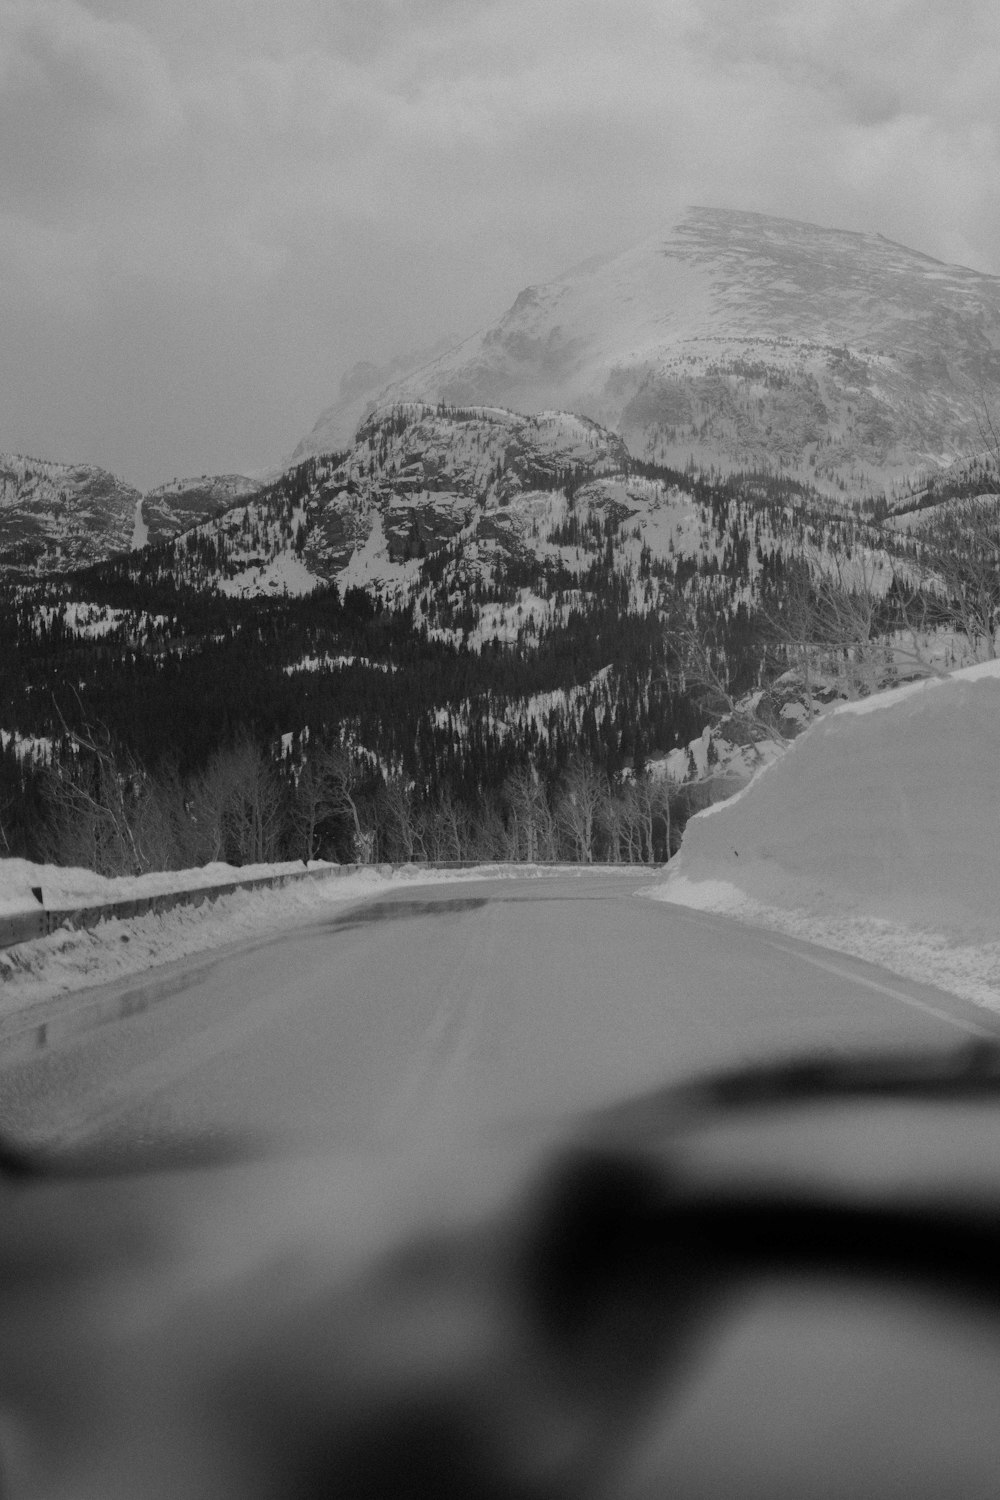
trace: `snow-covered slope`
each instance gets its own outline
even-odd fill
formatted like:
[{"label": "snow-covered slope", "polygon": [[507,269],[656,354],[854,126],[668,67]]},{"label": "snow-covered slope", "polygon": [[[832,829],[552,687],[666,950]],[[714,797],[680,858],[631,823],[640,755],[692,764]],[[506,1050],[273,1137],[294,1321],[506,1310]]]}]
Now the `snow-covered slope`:
[{"label": "snow-covered slope", "polygon": [[1000,662],[992,661],[841,706],[819,720],[737,797],[689,821],[681,853],[657,895],[680,903],[733,914],[848,951],[1000,1009],[1000,804],[997,797],[997,766],[1000,761]]},{"label": "snow-covered slope", "polygon": [[0,573],[13,569],[23,573],[64,572],[100,561],[143,545],[164,541],[222,513],[262,488],[259,482],[240,475],[207,476],[173,481],[143,494],[108,471],[91,465],[69,464],[0,453]]},{"label": "snow-covered slope", "polygon": [[63,571],[98,561],[115,552],[127,550],[133,538],[140,493],[109,472],[90,465],[72,465],[0,453],[0,571],[11,568]]},{"label": "snow-covered slope", "polygon": [[419,560],[456,538],[477,539],[488,553],[520,551],[532,520],[524,509],[528,497],[560,488],[571,476],[583,480],[624,472],[628,456],[620,439],[586,419],[555,411],[528,417],[497,408],[441,409],[416,403],[380,410],[364,424],[348,454],[306,463],[251,501],[188,533],[178,544],[179,576],[200,585],[253,596],[285,587],[299,593],[312,583],[337,579],[342,586],[394,586],[416,580]]},{"label": "snow-covered slope", "polygon": [[872,234],[850,233],[744,212],[694,208],[678,223],[621,255],[589,262],[546,285],[526,288],[497,323],[373,397],[351,391],[325,414],[298,451],[313,453],[343,447],[373,400],[402,399],[503,405],[528,413],[554,407],[583,413],[622,434],[635,455],[682,467],[688,458],[727,469],[766,466],[857,493],[882,490],[982,445],[976,417],[1000,391],[1000,279],[938,262]]},{"label": "snow-covered slope", "polygon": [[140,545],[166,540],[215,517],[254,494],[262,487],[261,483],[242,475],[204,475],[199,478],[173,480],[148,492],[143,496],[140,509],[142,532],[134,540]]}]

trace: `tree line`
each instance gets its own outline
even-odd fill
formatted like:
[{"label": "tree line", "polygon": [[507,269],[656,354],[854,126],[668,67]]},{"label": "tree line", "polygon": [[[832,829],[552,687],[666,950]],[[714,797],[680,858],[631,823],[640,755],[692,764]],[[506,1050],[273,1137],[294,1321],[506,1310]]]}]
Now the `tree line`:
[{"label": "tree line", "polygon": [[438,862],[455,860],[648,864],[664,862],[675,849],[689,805],[682,787],[644,772],[613,777],[579,754],[548,785],[530,766],[514,770],[498,787],[483,787],[474,799],[459,800],[446,784],[431,793],[400,775],[385,777],[367,756],[337,743],[307,743],[298,754],[280,755],[244,736],[214,751],[204,767],[184,778],[168,763],[151,772],[101,728],[69,735],[71,751],[38,770],[43,815],[36,837],[38,857],[51,863],[89,868],[105,876],[135,875],[154,870],[193,868],[217,861],[240,865],[295,859],[343,862]]},{"label": "tree line", "polygon": [[[811,714],[814,678],[851,697],[884,685],[894,670],[889,638],[938,628],[958,630],[978,656],[994,653],[1000,608],[1000,515],[996,501],[965,501],[928,515],[910,539],[802,506],[796,489],[776,489],[752,474],[713,482],[685,476],[701,507],[701,523],[714,548],[697,557],[621,556],[624,523],[580,508],[578,535],[586,564],[572,576],[528,555],[456,584],[457,552],[446,546],[422,564],[423,592],[401,604],[360,589],[323,588],[301,599],[232,600],[180,587],[156,562],[160,548],[32,589],[0,585],[0,726],[52,741],[48,766],[0,747],[0,853],[141,867],[285,857],[353,858],[370,847],[381,858],[666,858],[692,792],[649,820],[635,805],[650,757],[687,744],[722,717],[740,743],[773,735],[780,727],[768,708],[768,682],[794,668]],[[504,641],[466,642],[488,605],[515,606],[520,587],[553,604],[551,612]],[[299,831],[318,758],[335,753],[351,767],[351,802],[331,806],[329,765],[305,845]],[[119,612],[95,638],[74,631],[59,608],[86,600]],[[571,769],[583,766],[600,782],[600,792],[566,801]],[[893,579],[876,587],[872,558],[881,535]],[[525,777],[541,792],[548,815],[525,817]],[[570,809],[594,805],[578,837]]]}]

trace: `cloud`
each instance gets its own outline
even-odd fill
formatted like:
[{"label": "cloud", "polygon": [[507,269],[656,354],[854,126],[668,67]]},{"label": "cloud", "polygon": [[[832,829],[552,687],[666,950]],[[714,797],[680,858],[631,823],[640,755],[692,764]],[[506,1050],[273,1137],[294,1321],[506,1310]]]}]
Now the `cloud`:
[{"label": "cloud", "polygon": [[67,199],[78,203],[109,171],[122,170],[129,161],[145,158],[182,128],[183,116],[166,61],[146,35],[130,24],[99,19],[75,0],[5,0],[0,6],[0,130],[5,148],[0,161],[0,187],[7,198],[43,213],[64,205]]},{"label": "cloud", "polygon": [[[147,0],[0,0],[0,304],[48,319],[70,307],[96,348],[123,304],[133,309],[132,337],[172,319],[194,339],[184,379],[197,380],[224,325],[236,366],[281,368],[282,389],[246,398],[303,408],[305,427],[347,364],[433,341],[442,327],[467,332],[504,307],[522,286],[656,230],[685,202],[711,202],[883,233],[931,253],[1000,271],[1000,38],[994,0],[753,0],[495,0],[204,0],[195,8]],[[0,399],[17,390],[0,331]]]}]

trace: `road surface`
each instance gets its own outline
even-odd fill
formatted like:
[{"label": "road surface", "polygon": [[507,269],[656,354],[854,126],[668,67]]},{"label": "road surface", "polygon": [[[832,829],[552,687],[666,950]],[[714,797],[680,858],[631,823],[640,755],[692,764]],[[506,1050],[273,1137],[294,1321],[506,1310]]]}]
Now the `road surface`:
[{"label": "road surface", "polygon": [[808,944],[648,899],[649,876],[585,873],[544,878],[508,878],[399,889],[233,951],[183,960],[149,976],[160,997],[144,1013],[58,1040],[28,1057],[0,1058],[0,1127],[8,1136],[61,1148],[89,1145],[111,1150],[182,1136],[247,1133],[349,1147],[411,1139],[415,1132],[562,1115],[721,1066],[795,1053],[879,1046],[945,1046],[998,1031],[995,1019],[968,1003]]},{"label": "road surface", "polygon": [[[596,1197],[554,1188],[548,1121],[718,1067],[804,1052],[946,1047],[995,1031],[994,1019],[962,1002],[828,951],[644,898],[644,876],[587,873],[399,889],[267,937],[149,973],[149,1009],[108,1025],[50,1025],[37,1052],[0,1055],[0,1126],[9,1136],[95,1157],[99,1170],[0,1180],[0,1488],[14,1500],[264,1500],[322,1494],[576,1494],[643,1500],[668,1492],[688,1500],[853,1500],[890,1493],[917,1500],[998,1494],[1000,1346],[994,1314],[944,1313],[862,1285],[766,1286],[729,1307],[730,1285],[700,1241],[635,1259],[627,1225],[644,1204],[645,1177],[595,1175]],[[846,1137],[802,1115],[749,1129],[743,1117],[671,1144],[668,1169],[707,1180],[735,1156],[747,1182],[782,1155],[790,1182],[838,1191],[850,1179],[876,1194],[926,1176],[934,1152],[948,1189],[973,1162],[979,1186],[996,1178],[998,1122],[978,1116],[941,1142],[941,1116],[881,1120],[851,1108]],[[190,1171],[107,1173],[165,1142],[248,1134],[309,1144]],[[77,1017],[101,1018],[100,996],[78,996]]]}]

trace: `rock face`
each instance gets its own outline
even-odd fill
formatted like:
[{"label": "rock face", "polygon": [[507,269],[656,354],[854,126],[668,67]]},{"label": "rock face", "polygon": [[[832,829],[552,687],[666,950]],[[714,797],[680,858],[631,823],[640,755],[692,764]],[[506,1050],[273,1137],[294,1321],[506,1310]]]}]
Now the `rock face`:
[{"label": "rock face", "polygon": [[256,493],[261,487],[260,483],[241,475],[220,475],[173,481],[146,493],[141,502],[141,522],[145,530],[144,541],[150,543],[164,541],[215,517]]},{"label": "rock face", "polygon": [[[586,415],[624,436],[634,455],[681,467],[689,460],[726,471],[767,467],[846,495],[884,493],[979,447],[983,402],[1000,405],[1000,278],[938,262],[876,235],[850,233],[744,212],[694,208],[675,226],[618,256],[588,263],[544,286],[526,288],[496,324],[367,399],[369,405],[399,400],[502,405],[528,413],[556,407]],[[315,453],[340,446],[363,409],[354,390],[326,413],[299,449]]]},{"label": "rock face", "polygon": [[621,439],[588,419],[557,411],[528,416],[497,408],[450,408],[412,403],[377,412],[362,427],[348,454],[308,460],[250,499],[181,536],[173,557],[177,580],[240,595],[303,589],[335,579],[344,585],[405,585],[416,580],[420,562],[460,538],[464,555],[489,566],[488,559],[525,556],[539,540],[533,507],[570,486],[620,481],[628,466],[628,453]]},{"label": "rock face", "polygon": [[175,481],[144,494],[107,471],[90,465],[73,465],[0,453],[0,573],[68,572],[147,544],[165,541],[221,514],[255,494],[261,486],[258,482],[236,474]]},{"label": "rock face", "polygon": [[93,563],[130,547],[141,493],[102,468],[43,461],[18,455],[0,454],[0,569],[63,571]]},{"label": "rock face", "polygon": [[318,482],[305,505],[306,536],[301,556],[317,577],[335,577],[365,548],[395,565],[427,554],[471,527],[496,541],[509,532],[502,514],[516,496],[561,485],[572,476],[584,479],[622,471],[628,459],[623,442],[587,419],[552,411],[530,417],[497,408],[441,408],[410,404],[376,414],[361,428],[350,454]]}]

